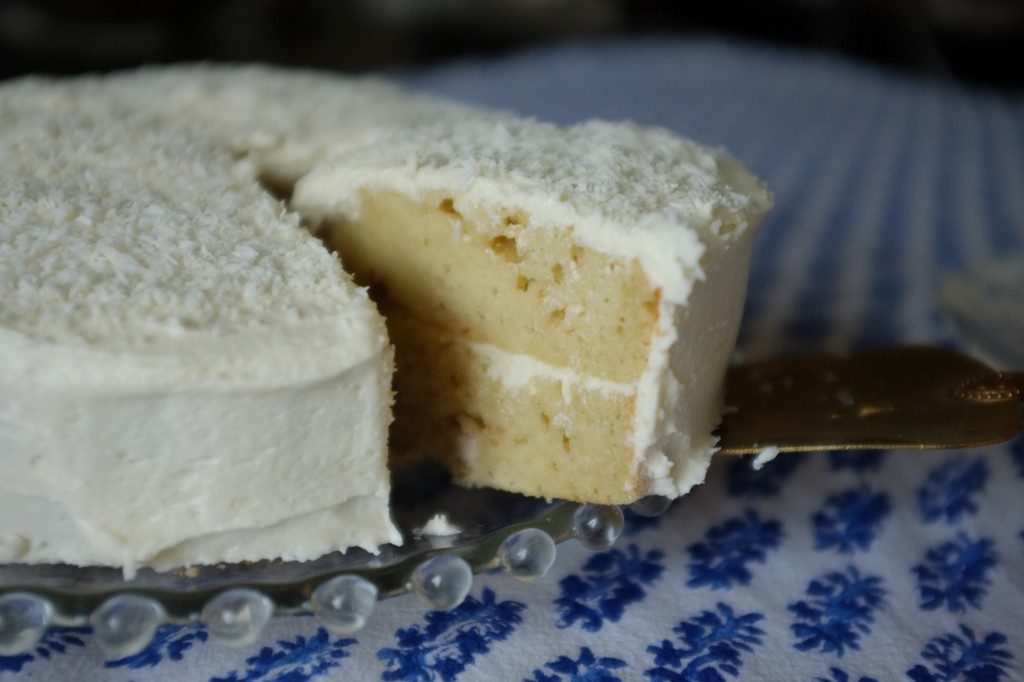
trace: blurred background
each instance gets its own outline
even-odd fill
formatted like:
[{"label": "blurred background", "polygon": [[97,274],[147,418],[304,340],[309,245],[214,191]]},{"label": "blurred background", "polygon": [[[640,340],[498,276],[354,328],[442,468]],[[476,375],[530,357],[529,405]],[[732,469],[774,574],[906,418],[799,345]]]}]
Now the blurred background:
[{"label": "blurred background", "polygon": [[401,68],[467,56],[498,55],[538,44],[650,35],[719,35],[843,54],[901,69],[1001,89],[1024,90],[1024,0],[725,0],[714,2],[688,2],[684,0],[202,0],[92,0],[0,0],[0,78],[31,72],[70,73],[128,67],[144,63],[202,59],[267,62],[356,72]]}]

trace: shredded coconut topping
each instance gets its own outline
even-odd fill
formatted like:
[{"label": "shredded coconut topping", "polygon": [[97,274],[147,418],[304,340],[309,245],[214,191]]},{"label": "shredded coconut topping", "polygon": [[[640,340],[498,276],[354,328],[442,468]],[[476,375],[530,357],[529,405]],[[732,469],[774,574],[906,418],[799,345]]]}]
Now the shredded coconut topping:
[{"label": "shredded coconut topping", "polygon": [[[336,260],[255,179],[271,155],[275,169],[303,173],[327,149],[361,143],[394,127],[466,109],[409,95],[388,84],[250,67],[180,67],[70,80],[23,79],[0,88],[0,294],[0,328],[34,340],[113,351],[154,352],[223,337],[246,337],[253,343],[273,343],[301,328],[305,344],[332,344],[345,335],[365,336],[367,325],[380,332],[362,292],[352,287]],[[285,146],[287,134],[299,140]]]}]

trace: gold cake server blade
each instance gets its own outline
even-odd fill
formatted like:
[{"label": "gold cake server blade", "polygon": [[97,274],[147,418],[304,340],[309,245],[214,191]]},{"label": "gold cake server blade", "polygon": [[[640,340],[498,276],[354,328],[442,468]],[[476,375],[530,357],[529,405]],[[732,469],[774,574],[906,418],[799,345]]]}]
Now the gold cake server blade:
[{"label": "gold cake server blade", "polygon": [[733,366],[729,371],[726,384],[726,408],[719,431],[722,454],[750,454],[774,445],[782,452],[845,449],[909,449],[960,448],[990,445],[1011,439],[1024,428],[1024,372],[1001,372],[953,350],[938,347],[909,345],[885,347],[856,353],[847,357],[815,355]]}]

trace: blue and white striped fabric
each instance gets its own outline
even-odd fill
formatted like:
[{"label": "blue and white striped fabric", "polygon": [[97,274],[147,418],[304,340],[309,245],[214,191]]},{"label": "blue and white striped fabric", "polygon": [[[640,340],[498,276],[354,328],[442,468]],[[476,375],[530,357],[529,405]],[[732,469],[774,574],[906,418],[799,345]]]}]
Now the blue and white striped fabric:
[{"label": "blue and white striped fabric", "polygon": [[[349,638],[330,635],[311,618],[277,618],[257,645],[236,652],[216,645],[200,627],[165,628],[148,651],[126,660],[106,661],[86,630],[56,630],[25,656],[0,658],[0,682],[20,677],[48,680],[215,680],[256,682],[322,680],[499,680],[562,681],[779,680],[860,682],[908,679],[914,682],[1024,680],[1024,441],[973,451],[782,456],[757,473],[739,459],[716,461],[707,483],[657,520],[630,518],[625,536],[612,549],[592,554],[574,543],[561,546],[555,569],[541,582],[526,585],[499,574],[480,577],[466,603],[451,613],[429,612],[412,596],[382,602],[367,629]],[[472,61],[403,76],[422,89],[563,122],[598,116],[661,125],[727,148],[770,182],[778,204],[760,235],[741,347],[750,359],[811,350],[839,351],[897,341],[960,343],[940,311],[939,289],[949,272],[1024,247],[1024,98],[968,90],[819,55],[721,43],[668,41],[563,47],[492,61]]]}]

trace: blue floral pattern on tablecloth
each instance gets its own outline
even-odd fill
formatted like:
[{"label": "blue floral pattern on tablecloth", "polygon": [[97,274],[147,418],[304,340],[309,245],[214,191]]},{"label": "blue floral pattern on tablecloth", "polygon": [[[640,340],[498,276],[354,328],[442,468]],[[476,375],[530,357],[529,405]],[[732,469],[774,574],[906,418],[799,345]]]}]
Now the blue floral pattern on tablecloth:
[{"label": "blue floral pattern on tablecloth", "polygon": [[[585,682],[780,680],[827,682],[995,682],[1024,680],[1024,437],[979,450],[924,452],[836,452],[781,456],[755,471],[746,458],[717,458],[706,482],[654,520],[628,513],[624,536],[611,548],[592,553],[572,541],[559,546],[559,560],[545,579],[525,584],[499,573],[479,576],[467,601],[451,612],[431,611],[410,595],[381,602],[368,627],[354,635],[334,636],[310,617],[275,618],[256,644],[237,650],[219,646],[199,625],[162,629],[148,650],[120,660],[106,660],[87,628],[54,628],[28,653],[0,658],[0,680],[304,682],[347,680]],[[907,340],[957,345],[959,339],[942,314],[937,293],[947,272],[1024,246],[1024,97],[970,89],[819,55],[711,40],[665,40],[554,47],[499,59],[464,62],[403,75],[414,86],[563,122],[594,116],[667,126],[729,149],[769,181],[778,202],[757,244],[739,353],[755,359],[802,351],[838,351]]]},{"label": "blue floral pattern on tablecloth", "polygon": [[653,656],[656,667],[646,670],[644,674],[653,682],[682,682],[690,680],[724,680],[723,674],[735,677],[739,675],[744,654],[752,652],[755,646],[761,645],[764,631],[756,625],[765,618],[761,613],[736,614],[727,604],[719,602],[714,611],[708,610],[680,623],[672,629],[681,643],[681,648],[666,639],[659,645],[648,646],[647,651]]}]

